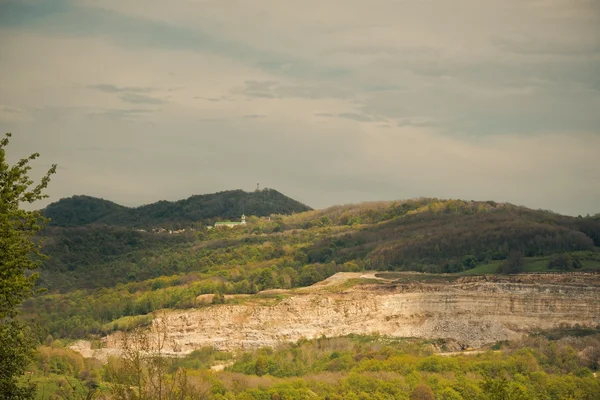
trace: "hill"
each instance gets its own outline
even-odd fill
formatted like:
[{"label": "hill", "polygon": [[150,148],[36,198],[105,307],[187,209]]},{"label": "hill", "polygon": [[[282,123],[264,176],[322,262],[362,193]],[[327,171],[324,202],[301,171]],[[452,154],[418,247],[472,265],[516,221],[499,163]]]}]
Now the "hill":
[{"label": "hill", "polygon": [[[569,217],[551,212],[492,202],[472,202],[456,200],[417,199],[395,202],[367,203],[332,207],[268,219],[252,216],[247,226],[232,230],[209,231],[203,228],[176,234],[146,232],[126,226],[109,226],[96,223],[71,227],[50,227],[45,232],[46,239],[44,250],[51,258],[43,263],[40,284],[53,289],[67,290],[77,288],[111,287],[117,284],[149,279],[175,274],[224,269],[229,273],[260,261],[266,265],[277,264],[277,268],[292,267],[300,277],[304,267],[332,264],[339,266],[349,263],[367,268],[383,270],[409,270],[434,273],[459,272],[506,259],[511,251],[518,251],[525,257],[546,257],[557,253],[589,251],[594,252],[600,244],[600,221],[596,218]],[[158,203],[138,209],[125,209],[167,224],[166,215],[158,216]],[[186,205],[197,204],[196,197],[180,202],[167,214],[185,216]],[[107,214],[95,220],[128,225],[125,214],[115,222],[110,220],[124,210],[117,209],[117,214]],[[203,204],[212,204],[205,199],[219,199],[217,194],[204,196]],[[92,220],[73,213],[79,222]],[[199,211],[217,210],[218,205]],[[323,273],[313,273],[312,281]],[[232,209],[240,202],[232,201]],[[225,208],[220,215],[229,215]]]},{"label": "hill", "polygon": [[56,226],[80,226],[90,224],[109,216],[117,214],[127,209],[127,208],[110,201],[83,195],[62,199],[57,202],[49,204],[42,212],[46,217],[51,219],[51,225]]},{"label": "hill", "polygon": [[[343,262],[360,259],[373,268],[385,270],[414,270],[428,272],[458,272],[471,267],[475,264],[505,259],[511,251],[518,251],[526,257],[547,256],[556,253],[575,251],[591,251],[600,245],[600,220],[594,217],[570,217],[543,210],[534,210],[505,203],[428,199],[419,199],[389,204],[383,203],[350,208],[330,209],[314,214],[321,223],[353,225],[355,229],[343,234],[323,238],[306,251],[310,262]],[[301,214],[288,218],[296,224],[305,225],[314,222],[302,220]]]},{"label": "hill", "polygon": [[[162,308],[188,308],[197,306],[198,296],[215,293],[231,294],[252,294],[269,289],[287,289],[311,285],[339,272],[354,272],[370,269],[385,271],[416,271],[434,274],[493,274],[512,252],[520,252],[524,258],[524,270],[533,272],[559,270],[550,263],[555,258],[568,261],[563,269],[600,270],[600,220],[594,217],[573,217],[501,203],[430,199],[416,199],[403,201],[354,204],[267,218],[250,215],[247,225],[231,229],[196,229],[178,233],[143,231],[132,227],[103,225],[96,223],[72,227],[50,227],[45,232],[44,252],[50,256],[41,266],[39,285],[50,290],[24,305],[26,313],[43,328],[42,338],[49,333],[56,337],[79,337],[109,331],[120,318],[140,316]],[[168,221],[160,218],[154,216],[154,221]]]},{"label": "hill", "polygon": [[196,195],[180,201],[162,201],[134,208],[125,207],[109,201],[87,196],[75,196],[60,200],[48,206],[41,212],[51,220],[50,226],[71,227],[98,224],[114,226],[144,228],[164,227],[169,228],[179,228],[199,224],[209,223],[216,220],[238,218],[243,213],[256,216],[267,216],[273,214],[291,214],[310,210],[311,208],[272,189],[265,189],[260,191],[248,192],[240,190],[225,191],[212,194]]}]

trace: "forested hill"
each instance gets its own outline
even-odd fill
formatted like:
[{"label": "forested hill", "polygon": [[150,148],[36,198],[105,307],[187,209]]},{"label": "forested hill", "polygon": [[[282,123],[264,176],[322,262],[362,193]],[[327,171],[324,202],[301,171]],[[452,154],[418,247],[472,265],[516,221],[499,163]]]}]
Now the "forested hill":
[{"label": "forested hill", "polygon": [[75,196],[63,199],[49,205],[41,212],[51,220],[50,226],[73,227],[91,224],[98,224],[127,227],[144,227],[149,228],[162,226],[175,228],[189,226],[196,223],[202,223],[225,219],[239,219],[242,213],[257,216],[267,216],[273,214],[291,214],[311,210],[311,208],[272,189],[264,189],[259,191],[247,192],[240,190],[225,191],[212,194],[196,195],[183,200],[173,202],[167,201],[162,201],[134,208],[125,207],[107,200],[86,196]]},{"label": "forested hill", "polygon": [[[292,268],[299,278],[304,272],[308,277],[303,281],[313,283],[342,268],[371,268],[385,270],[412,270],[435,273],[458,272],[501,262],[514,250],[528,258],[543,257],[573,252],[592,252],[591,259],[600,259],[600,220],[596,217],[573,217],[501,203],[429,199],[417,199],[404,201],[355,204],[259,219],[254,213],[285,212],[283,208],[268,208],[268,200],[253,207],[249,200],[245,204],[248,224],[232,230],[208,229],[187,230],[181,234],[145,232],[126,226],[108,226],[99,224],[65,227],[50,227],[45,232],[44,252],[51,257],[43,263],[40,286],[62,290],[113,286],[122,283],[147,280],[165,276],[203,273],[224,282],[223,270],[236,277],[232,282],[244,281],[248,275],[268,267],[278,279],[289,280],[281,275],[279,269]],[[96,219],[72,212],[77,219],[62,220],[63,224],[75,225],[75,221],[126,221],[130,214],[148,216],[146,221],[160,221],[167,225],[170,218],[185,216],[187,202],[194,203],[194,198],[174,203],[164,202],[138,209],[116,208],[115,203],[92,203],[98,208],[88,211],[99,215]],[[197,197],[213,207],[200,208],[189,220],[215,214],[235,218],[240,214],[241,199],[256,200],[257,195],[285,197],[274,191],[266,191],[255,194],[235,191],[240,197],[228,197],[220,202],[231,202],[228,209],[216,204],[219,194]],[[80,198],[70,198],[56,205],[76,204]],[[540,264],[535,267],[546,268],[546,261],[530,259]],[[165,214],[156,216],[164,203]],[[585,256],[577,255],[585,265]]]},{"label": "forested hill", "polygon": [[[50,227],[44,231],[43,252],[50,257],[42,263],[38,285],[49,291],[24,304],[26,314],[46,330],[39,337],[82,337],[88,334],[103,334],[112,329],[119,318],[143,315],[162,308],[195,308],[197,296],[210,293],[233,294],[252,294],[265,289],[289,288],[312,285],[338,272],[367,270],[416,271],[442,275],[461,274],[510,273],[520,272],[503,269],[505,265],[514,266],[525,272],[571,270],[600,271],[600,220],[596,217],[572,217],[502,203],[430,199],[354,204],[266,218],[254,215],[288,211],[278,202],[278,208],[267,208],[270,196],[287,199],[273,190],[252,194],[236,191],[224,199],[215,194],[173,203],[160,203],[135,209],[122,208],[114,203],[96,201],[88,214],[70,214],[70,218],[61,220],[64,224],[89,223],[83,226]],[[147,221],[166,221],[170,218],[193,219],[216,214],[237,219],[243,203],[248,217],[248,224],[231,229],[187,229],[183,232],[158,232],[123,226],[109,226],[89,221],[126,221],[132,216],[145,216]],[[199,200],[206,206],[188,217],[187,206]],[[65,207],[82,199],[76,198],[57,203]],[[231,205],[227,208],[220,208],[223,202]]]}]

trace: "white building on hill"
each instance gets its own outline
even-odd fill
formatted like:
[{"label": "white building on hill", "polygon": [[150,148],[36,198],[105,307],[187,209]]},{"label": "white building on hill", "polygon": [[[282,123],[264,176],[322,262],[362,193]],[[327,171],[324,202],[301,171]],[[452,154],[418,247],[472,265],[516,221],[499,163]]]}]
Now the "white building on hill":
[{"label": "white building on hill", "polygon": [[216,222],[214,226],[217,227],[230,227],[241,226],[246,225],[246,218],[244,214],[241,217],[241,222],[232,222],[228,221],[224,222]]}]

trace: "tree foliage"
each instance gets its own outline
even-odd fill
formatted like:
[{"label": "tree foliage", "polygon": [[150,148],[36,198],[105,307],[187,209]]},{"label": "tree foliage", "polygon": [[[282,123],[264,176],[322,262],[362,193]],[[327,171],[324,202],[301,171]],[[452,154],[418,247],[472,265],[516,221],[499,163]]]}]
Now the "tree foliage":
[{"label": "tree foliage", "polygon": [[[508,204],[454,200],[416,199],[398,203],[388,204],[387,208],[379,203],[371,209],[368,205],[338,208],[335,214],[331,211],[327,216],[335,223],[341,224],[361,220],[361,225],[353,225],[351,230],[345,234],[326,235],[305,250],[310,262],[334,262],[341,263],[357,259],[365,260],[372,268],[381,269],[420,270],[426,272],[458,272],[492,260],[505,260],[511,250],[520,251],[525,257],[546,256],[560,252],[593,250],[600,245],[600,221],[590,218],[574,218],[546,211],[529,209]],[[288,218],[296,222],[305,214],[315,214],[314,217],[322,218],[323,214],[313,211]]]},{"label": "tree foliage", "polygon": [[561,253],[552,256],[548,262],[548,268],[553,269],[557,269],[562,271],[566,271],[568,270],[581,268],[582,265],[579,259],[570,255],[566,253]]},{"label": "tree foliage", "polygon": [[101,224],[125,227],[141,227],[152,228],[160,226],[167,228],[176,228],[194,225],[203,225],[217,220],[239,218],[243,213],[258,216],[268,216],[272,214],[289,214],[311,210],[311,208],[272,189],[264,189],[260,191],[248,192],[240,190],[234,190],[202,195],[195,195],[183,200],[173,202],[162,201],[134,208],[125,207],[109,201],[88,196],[73,196],[51,204],[43,211],[44,215],[51,218],[51,226],[71,227],[92,224]]},{"label": "tree foliage", "polygon": [[0,323],[0,398],[9,400],[14,399],[30,399],[34,397],[35,393],[35,387],[28,383],[20,384],[18,380],[23,373],[27,365],[31,362],[34,352],[35,344],[29,331],[28,327],[16,321],[4,321]]},{"label": "tree foliage", "polygon": [[[600,337],[597,329],[585,336],[571,337],[567,340],[549,340],[542,337],[526,338],[520,341],[505,342],[498,350],[465,355],[443,356],[432,352],[432,345],[439,348],[452,343],[444,340],[437,341],[381,336],[349,335],[345,337],[306,339],[275,347],[236,352],[218,351],[211,347],[204,347],[186,355],[161,357],[161,343],[168,339],[157,326],[145,331],[138,330],[125,335],[120,356],[111,357],[107,365],[94,364],[70,350],[54,346],[41,348],[35,368],[36,376],[48,371],[61,375],[58,379],[80,384],[80,394],[86,394],[85,388],[93,381],[101,388],[98,394],[113,399],[169,399],[260,400],[327,399],[336,400],[359,399],[427,399],[450,400],[535,399],[577,399],[596,400],[600,391],[600,380],[594,377],[592,369],[597,368],[597,352],[600,347]],[[81,397],[65,397],[60,390],[55,390],[64,398],[85,398]],[[225,371],[215,371],[219,365]]]},{"label": "tree foliage", "polygon": [[508,256],[506,260],[499,266],[498,272],[504,274],[515,274],[519,273],[523,271],[524,265],[523,254],[518,251],[511,251]]},{"label": "tree foliage", "polygon": [[419,384],[417,385],[416,385],[411,394],[409,398],[411,400],[433,400],[436,398],[435,397],[434,393],[430,387],[424,384]]},{"label": "tree foliage", "polygon": [[445,201],[434,199],[419,199],[400,202],[371,203],[336,207],[284,216],[248,217],[248,225],[229,229],[196,229],[177,234],[142,231],[132,228],[91,224],[73,227],[51,227],[44,230],[45,243],[42,251],[52,257],[43,263],[38,283],[50,291],[23,304],[26,315],[40,327],[39,336],[42,340],[49,334],[56,338],[99,335],[136,326],[146,314],[164,308],[184,309],[204,305],[197,297],[206,294],[253,294],[266,289],[284,289],[311,285],[341,271],[358,271],[369,268],[446,273],[457,273],[490,263],[496,265],[507,259],[511,250],[522,252],[527,271],[535,261],[543,269],[552,254],[564,252],[579,258],[584,269],[600,266],[600,254],[595,249],[591,234],[600,228],[600,220],[568,217],[549,212],[490,202]]},{"label": "tree foliage", "polygon": [[136,329],[121,336],[121,357],[111,359],[105,368],[104,373],[105,378],[110,384],[110,391],[114,399],[133,400],[189,400],[201,398],[200,394],[188,381],[185,369],[178,367],[176,358],[167,356],[163,353],[165,344],[168,339],[166,326],[164,321],[153,324],[150,329]]},{"label": "tree foliage", "polygon": [[0,397],[7,399],[32,398],[32,388],[19,386],[17,379],[23,372],[31,357],[32,344],[27,334],[28,330],[14,319],[19,305],[23,300],[31,295],[37,275],[31,273],[40,263],[39,244],[33,239],[46,221],[38,212],[21,209],[22,203],[33,203],[47,196],[43,193],[56,169],[54,164],[37,185],[29,176],[31,168],[30,163],[40,156],[37,152],[11,166],[7,162],[6,150],[11,134],[7,134],[0,142],[0,349]]}]

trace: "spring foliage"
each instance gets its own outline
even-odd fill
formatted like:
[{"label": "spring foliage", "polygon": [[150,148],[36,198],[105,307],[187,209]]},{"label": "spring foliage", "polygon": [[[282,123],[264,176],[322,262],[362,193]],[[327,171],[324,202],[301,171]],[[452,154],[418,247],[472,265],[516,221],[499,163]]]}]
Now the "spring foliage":
[{"label": "spring foliage", "polygon": [[40,265],[40,257],[39,244],[33,239],[46,221],[38,212],[21,209],[22,203],[32,203],[46,197],[43,193],[56,169],[54,164],[37,185],[29,177],[30,163],[40,156],[37,152],[11,166],[7,163],[6,150],[11,134],[7,134],[0,142],[0,398],[11,399],[29,398],[34,394],[31,387],[18,385],[17,379],[23,372],[30,359],[32,352],[32,342],[25,327],[13,319],[17,313],[17,308],[23,300],[31,295],[37,275],[30,273]]},{"label": "spring foliage", "polygon": [[[354,399],[451,400],[541,399],[556,400],[568,399],[595,400],[600,399],[600,380],[594,376],[597,366],[600,337],[595,329],[588,335],[574,337],[570,328],[553,341],[540,336],[527,338],[521,341],[498,344],[498,350],[452,356],[435,354],[434,350],[452,344],[448,342],[393,338],[377,335],[314,339],[241,353],[218,352],[212,348],[203,348],[183,357],[160,357],[160,340],[150,340],[157,332],[134,331],[126,338],[122,356],[111,358],[105,366],[95,365],[66,349],[43,347],[33,374],[43,374],[52,381],[52,372],[60,374],[60,378],[79,379],[81,388],[92,386],[100,388],[96,391],[97,399],[199,399],[232,400]],[[153,354],[145,351],[150,347],[155,348]]]}]

